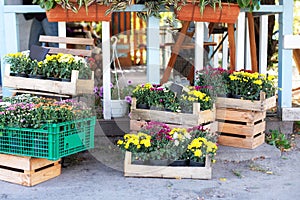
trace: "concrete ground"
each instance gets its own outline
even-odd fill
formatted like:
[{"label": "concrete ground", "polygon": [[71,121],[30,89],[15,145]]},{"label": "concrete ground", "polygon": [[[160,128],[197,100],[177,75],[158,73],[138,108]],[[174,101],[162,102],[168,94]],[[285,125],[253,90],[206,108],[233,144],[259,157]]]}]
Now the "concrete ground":
[{"label": "concrete ground", "polygon": [[99,123],[96,126],[95,149],[77,154],[65,158],[64,167],[60,176],[44,182],[33,187],[27,187],[3,181],[0,181],[0,199],[17,200],[48,199],[83,200],[124,200],[140,199],[147,200],[170,200],[174,199],[183,200],[189,199],[193,200],[212,199],[272,199],[276,200],[295,199],[300,199],[300,172],[299,168],[300,164],[300,135],[295,135],[294,144],[293,149],[287,152],[281,152],[273,146],[265,144],[253,150],[240,149],[231,147],[225,147],[221,146],[218,152],[217,161],[213,166],[212,180],[176,179],[148,178],[134,178],[124,177],[123,172],[123,157],[114,144],[114,139],[105,137]]}]

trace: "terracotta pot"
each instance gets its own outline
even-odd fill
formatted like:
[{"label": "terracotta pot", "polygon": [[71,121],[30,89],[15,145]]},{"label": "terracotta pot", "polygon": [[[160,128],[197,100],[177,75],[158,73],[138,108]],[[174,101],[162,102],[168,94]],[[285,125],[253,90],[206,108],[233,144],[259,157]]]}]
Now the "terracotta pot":
[{"label": "terracotta pot", "polygon": [[191,4],[193,3],[188,3],[184,6],[182,6],[181,10],[177,11],[176,10],[177,17],[179,20],[186,21],[209,22],[222,23],[235,23],[238,17],[240,12],[240,8],[237,4],[227,3],[222,3],[222,9],[218,9],[218,5],[215,10],[210,6],[206,6],[203,13],[201,15],[200,10],[200,8],[196,5]]},{"label": "terracotta pot", "polygon": [[49,22],[57,22],[61,21],[68,22],[77,22],[84,21],[88,22],[97,21],[111,21],[111,14],[106,15],[105,13],[109,8],[108,6],[100,5],[99,5],[95,3],[95,4],[90,5],[88,8],[88,12],[86,12],[86,10],[84,6],[79,9],[77,14],[72,11],[63,9],[61,6],[56,6],[55,8],[45,12],[47,16]]}]

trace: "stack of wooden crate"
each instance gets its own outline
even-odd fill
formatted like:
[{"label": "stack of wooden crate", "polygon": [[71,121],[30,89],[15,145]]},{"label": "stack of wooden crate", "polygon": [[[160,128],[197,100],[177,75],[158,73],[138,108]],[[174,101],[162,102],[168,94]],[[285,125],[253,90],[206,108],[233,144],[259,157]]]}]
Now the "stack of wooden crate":
[{"label": "stack of wooden crate", "polygon": [[276,96],[271,97],[266,99],[264,93],[262,93],[259,100],[254,101],[230,98],[217,98],[216,107],[216,119],[218,122],[218,128],[219,136],[218,143],[221,145],[243,148],[253,149],[259,146],[265,142],[265,132],[266,124],[265,119],[267,110],[276,106]]}]

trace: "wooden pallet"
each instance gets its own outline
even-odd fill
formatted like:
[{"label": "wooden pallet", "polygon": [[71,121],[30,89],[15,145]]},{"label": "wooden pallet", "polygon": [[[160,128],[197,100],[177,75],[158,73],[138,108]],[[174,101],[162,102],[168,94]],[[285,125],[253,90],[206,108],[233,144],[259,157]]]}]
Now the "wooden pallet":
[{"label": "wooden pallet", "polygon": [[194,103],[193,108],[193,112],[192,114],[184,113],[172,112],[155,110],[147,109],[140,109],[136,108],[136,100],[134,97],[132,100],[131,111],[130,116],[131,120],[142,121],[156,121],[165,123],[170,124],[178,125],[193,126],[204,124],[215,121],[215,117],[216,113],[215,108],[211,110],[200,111],[200,104],[198,103]]},{"label": "wooden pallet", "polygon": [[126,152],[125,154],[124,167],[124,176],[129,177],[146,177],[167,178],[177,178],[177,179],[181,178],[200,179],[211,179],[212,175],[212,169],[210,160],[208,156],[206,158],[205,166],[203,167],[190,167],[188,166],[182,167],[164,166],[160,166],[140,165],[132,164],[131,153],[132,152]]},{"label": "wooden pallet", "polygon": [[266,124],[265,122],[266,112],[262,112],[238,109],[218,108],[217,110],[216,119],[218,122],[218,130],[219,134],[218,143],[221,145],[236,147],[243,148],[253,149],[264,143],[265,139],[265,130]]},{"label": "wooden pallet", "polygon": [[10,155],[4,154],[0,154],[0,180],[18,184],[25,186],[33,186],[58,176],[61,174],[61,167],[60,160],[54,161],[50,161],[46,159],[27,157]]},{"label": "wooden pallet", "polygon": [[69,95],[73,95],[74,96],[84,94],[93,94],[94,82],[94,74],[92,74],[92,79],[88,80],[83,80],[78,78],[79,71],[75,70],[72,71],[71,82],[54,81],[50,80],[42,79],[26,78],[22,77],[10,76],[10,67],[7,63],[5,70],[3,82],[3,86],[5,87],[18,89],[29,90],[46,91],[46,92]]}]

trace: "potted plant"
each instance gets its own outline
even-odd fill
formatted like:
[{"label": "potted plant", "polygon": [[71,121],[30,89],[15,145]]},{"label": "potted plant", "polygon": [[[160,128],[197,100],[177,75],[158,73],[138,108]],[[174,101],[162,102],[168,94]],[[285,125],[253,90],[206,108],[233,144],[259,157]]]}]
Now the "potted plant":
[{"label": "potted plant", "polygon": [[150,151],[151,145],[151,136],[142,132],[140,132],[136,134],[131,133],[123,135],[123,139],[119,139],[117,142],[117,146],[123,151],[128,151],[132,153],[133,157],[133,163],[136,164],[144,164],[145,160],[147,160],[147,155]]},{"label": "potted plant", "polygon": [[208,66],[201,70],[197,71],[196,70],[195,80],[195,84],[196,86],[200,86],[205,90],[204,86],[207,86],[208,90],[206,90],[214,102],[217,96],[225,97],[228,96],[228,91],[227,84],[229,77],[230,72],[221,68],[215,68]]},{"label": "potted plant", "polygon": [[67,21],[65,22],[84,21],[111,21],[111,13],[107,12],[108,9],[111,2],[110,0],[99,0],[101,1],[92,0],[86,1],[88,0],[58,0],[60,1],[52,0],[46,0],[48,1],[40,0],[33,0],[33,4],[38,4],[42,8],[46,10],[47,17],[50,22]]},{"label": "potted plant", "polygon": [[184,89],[179,99],[179,103],[181,108],[181,112],[192,113],[193,113],[193,104],[196,103],[200,103],[200,109],[201,111],[208,110],[213,108],[213,102],[209,95],[199,90],[203,88],[201,87],[195,86],[191,86],[189,87]]},{"label": "potted plant", "polygon": [[[134,87],[132,84],[132,81],[128,80],[125,84],[120,85],[122,84],[115,82],[110,84],[111,96],[111,113],[112,117],[116,118],[117,117],[124,117],[127,112],[128,114],[130,104],[131,104],[132,99],[131,97],[133,93]],[[98,108],[102,109],[103,90],[103,86],[97,86],[94,88],[95,100],[95,104]],[[103,114],[99,114],[100,117]]]},{"label": "potted plant", "polygon": [[229,76],[229,80],[227,84],[228,89],[232,96],[235,98],[243,99],[248,100],[258,100],[260,99],[260,95],[261,91],[266,93],[266,98],[269,98],[276,95],[275,94],[277,88],[275,85],[275,79],[276,77],[272,75],[267,75],[258,73],[258,72],[245,71],[241,70],[243,71],[238,71],[232,72]]},{"label": "potted plant", "polygon": [[132,97],[136,98],[136,104],[137,108],[145,109],[149,109],[150,108],[149,99],[151,91],[151,88],[153,88],[153,85],[151,83],[147,83],[145,84],[141,84],[137,85],[133,91],[132,96]]},{"label": "potted plant", "polygon": [[10,70],[11,74],[9,75],[14,75],[18,76],[27,77],[27,73],[28,74],[32,71],[32,67],[35,63],[30,58],[28,53],[26,52],[19,52],[15,53],[11,53],[6,55],[5,54],[4,61],[10,65]]},{"label": "potted plant", "polygon": [[187,150],[187,155],[189,158],[190,166],[205,166],[205,161],[207,156],[209,156],[212,160],[214,163],[214,157],[218,148],[216,144],[216,143],[209,141],[206,138],[202,137],[198,137],[194,139],[193,139],[191,143],[188,145]]}]

